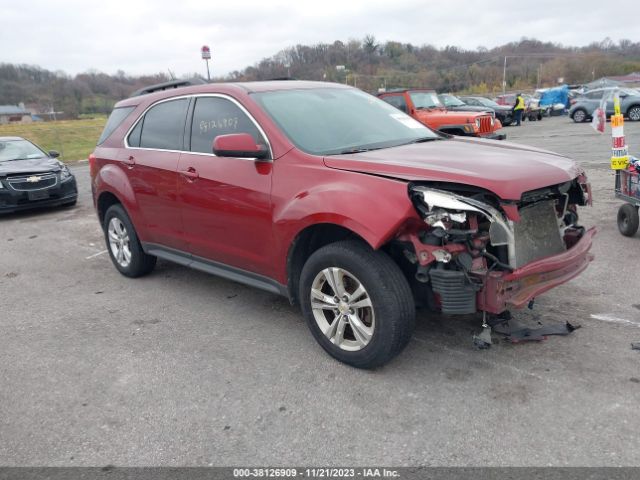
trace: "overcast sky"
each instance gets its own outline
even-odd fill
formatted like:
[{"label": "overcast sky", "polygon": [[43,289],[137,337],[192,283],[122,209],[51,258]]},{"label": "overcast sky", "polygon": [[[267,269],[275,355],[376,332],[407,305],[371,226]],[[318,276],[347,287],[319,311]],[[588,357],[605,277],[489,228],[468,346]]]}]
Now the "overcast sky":
[{"label": "overcast sky", "polygon": [[121,70],[131,74],[154,73],[170,69],[178,75],[206,71],[199,55],[200,46],[208,44],[213,52],[212,75],[220,75],[244,68],[278,52],[287,46],[359,38],[371,33],[381,42],[392,40],[414,44],[455,45],[467,48],[491,47],[526,37],[580,46],[609,37],[616,41],[623,37],[639,42],[640,1],[636,0],[619,0],[615,2],[599,0],[478,1],[344,0],[283,1],[279,0],[101,0],[0,0],[0,62],[35,64],[51,70],[62,70],[72,74],[94,69],[109,73]]}]

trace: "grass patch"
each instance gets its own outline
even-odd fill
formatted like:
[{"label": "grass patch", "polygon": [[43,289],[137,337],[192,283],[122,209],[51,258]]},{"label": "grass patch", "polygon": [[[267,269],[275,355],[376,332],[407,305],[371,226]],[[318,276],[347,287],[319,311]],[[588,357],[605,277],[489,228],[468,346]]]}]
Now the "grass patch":
[{"label": "grass patch", "polygon": [[0,125],[0,136],[18,136],[23,137],[37,144],[46,151],[55,150],[60,152],[62,161],[71,162],[87,158],[94,149],[106,122],[107,116],[95,116],[87,119],[44,122],[37,122],[26,124],[21,123]]}]

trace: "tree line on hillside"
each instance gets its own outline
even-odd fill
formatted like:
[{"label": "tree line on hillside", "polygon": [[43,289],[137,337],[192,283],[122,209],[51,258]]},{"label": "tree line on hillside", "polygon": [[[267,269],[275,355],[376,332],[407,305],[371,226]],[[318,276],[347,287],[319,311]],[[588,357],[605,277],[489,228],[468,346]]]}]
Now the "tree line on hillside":
[{"label": "tree line on hillside", "polygon": [[[468,50],[453,46],[438,48],[431,45],[418,46],[394,41],[380,42],[371,34],[360,40],[293,46],[242,70],[236,71],[215,81],[249,81],[288,77],[310,80],[323,80],[350,84],[372,93],[382,87],[429,87],[444,91],[486,94],[495,93],[502,89],[504,58],[507,57],[506,90],[522,90],[555,85],[560,78],[567,83],[584,83],[603,76],[622,75],[640,70],[640,43],[622,39],[616,43],[608,39],[582,47],[566,47],[558,44],[526,38],[490,49],[482,47]],[[73,76],[60,71],[52,72],[35,66],[0,63],[0,105],[24,103],[40,112],[64,111],[66,117],[74,118],[80,114],[108,113],[115,102],[144,86],[169,80],[169,76],[162,73],[132,77],[121,70],[111,76],[94,70]]]},{"label": "tree line on hillside", "polygon": [[337,41],[331,44],[299,45],[288,48],[245,69],[231,73],[229,80],[261,80],[286,76],[302,79],[335,81],[355,85],[367,91],[374,91],[382,87],[426,87],[453,92],[495,93],[502,90],[504,60],[507,56],[506,90],[542,88],[556,85],[559,79],[571,84],[585,83],[603,76],[621,75],[640,71],[640,43],[624,39],[616,43],[607,38],[584,47],[566,47],[558,44],[526,38],[490,49],[482,47],[467,50],[454,46],[439,48],[429,45],[418,46],[394,41],[378,42],[372,34],[361,40]]},{"label": "tree line on hillside", "polygon": [[38,113],[42,114],[53,111],[64,112],[64,118],[75,118],[81,114],[109,113],[115,102],[130,95],[135,90],[151,84],[167,81],[169,77],[163,73],[143,76],[129,76],[119,70],[114,76],[93,70],[73,76],[60,71],[53,72],[36,66],[1,63],[0,68],[0,105],[15,105],[23,103]]}]

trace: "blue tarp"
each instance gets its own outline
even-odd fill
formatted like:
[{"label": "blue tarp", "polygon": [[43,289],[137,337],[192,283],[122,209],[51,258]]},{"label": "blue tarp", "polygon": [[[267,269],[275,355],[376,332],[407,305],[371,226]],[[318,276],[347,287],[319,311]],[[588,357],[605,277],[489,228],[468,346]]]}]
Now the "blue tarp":
[{"label": "blue tarp", "polygon": [[560,103],[565,105],[567,104],[569,88],[567,84],[559,87],[551,88],[542,93],[539,103],[540,107],[552,105]]}]

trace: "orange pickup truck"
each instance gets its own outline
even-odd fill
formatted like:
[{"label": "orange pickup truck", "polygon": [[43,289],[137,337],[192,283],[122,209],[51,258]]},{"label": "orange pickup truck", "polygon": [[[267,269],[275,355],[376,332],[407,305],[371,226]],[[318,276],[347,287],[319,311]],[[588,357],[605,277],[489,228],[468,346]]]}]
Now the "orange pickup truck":
[{"label": "orange pickup truck", "polygon": [[406,113],[430,128],[441,132],[455,135],[472,136],[484,138],[502,140],[506,139],[506,135],[495,132],[503,127],[501,122],[495,118],[492,112],[448,111],[440,101],[435,91],[426,89],[400,89],[381,93],[377,97]]}]

